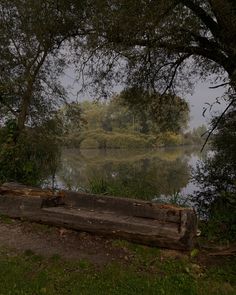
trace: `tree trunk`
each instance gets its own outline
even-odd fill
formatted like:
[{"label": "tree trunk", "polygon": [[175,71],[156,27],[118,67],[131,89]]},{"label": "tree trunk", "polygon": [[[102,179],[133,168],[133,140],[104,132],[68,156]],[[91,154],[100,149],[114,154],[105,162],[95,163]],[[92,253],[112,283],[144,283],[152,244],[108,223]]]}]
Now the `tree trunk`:
[{"label": "tree trunk", "polygon": [[20,112],[18,118],[18,126],[19,136],[24,129],[25,127],[25,124],[27,120],[28,113],[31,100],[33,88],[31,83],[30,85],[29,83],[28,88],[25,94],[22,98],[22,100],[20,108]]},{"label": "tree trunk", "polygon": [[36,55],[35,60],[36,63],[36,56],[37,58],[41,52],[42,56],[40,60],[35,66],[34,70],[33,70],[31,74],[30,69],[30,67],[27,71],[27,87],[26,91],[23,96],[20,108],[20,112],[18,118],[18,124],[19,136],[23,130],[24,130],[27,119],[28,114],[30,105],[32,99],[34,83],[40,70],[43,65],[49,51],[47,50],[46,50],[42,53],[40,49],[39,47],[39,51]]}]

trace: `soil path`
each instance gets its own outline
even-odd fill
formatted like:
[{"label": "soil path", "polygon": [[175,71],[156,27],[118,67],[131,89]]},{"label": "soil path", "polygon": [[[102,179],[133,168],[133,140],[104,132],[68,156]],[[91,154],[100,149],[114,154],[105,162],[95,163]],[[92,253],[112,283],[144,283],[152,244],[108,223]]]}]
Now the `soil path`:
[{"label": "soil path", "polygon": [[35,223],[23,222],[18,220],[8,219],[1,222],[0,220],[0,247],[6,247],[21,252],[31,249],[30,250],[38,254],[48,257],[54,255],[59,255],[64,258],[74,260],[87,259],[93,263],[103,265],[113,260],[128,260],[127,251],[128,250],[113,246],[114,240],[109,239],[81,232],[48,226]]},{"label": "soil path", "polygon": [[[102,266],[112,261],[118,261],[125,264],[130,263],[134,257],[134,253],[124,246],[117,246],[117,240],[110,239],[82,232],[35,223],[0,217],[0,248],[4,248],[11,249],[20,253],[30,250],[38,254],[46,257],[50,257],[54,255],[58,255],[64,259],[75,260],[85,259],[98,266]],[[219,265],[224,261],[229,259],[236,254],[236,244],[235,244],[225,250],[222,248],[207,251],[202,249],[194,261],[202,266]],[[190,257],[190,253],[181,251],[162,249],[157,259],[163,259],[172,257],[176,259],[185,257],[186,258]]]}]

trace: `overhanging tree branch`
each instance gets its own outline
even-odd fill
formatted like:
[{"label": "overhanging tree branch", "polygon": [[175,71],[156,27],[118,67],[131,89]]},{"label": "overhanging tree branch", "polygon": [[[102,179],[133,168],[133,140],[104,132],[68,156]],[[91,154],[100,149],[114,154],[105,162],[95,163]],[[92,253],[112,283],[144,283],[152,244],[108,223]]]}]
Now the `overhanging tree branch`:
[{"label": "overhanging tree branch", "polygon": [[190,54],[185,54],[183,55],[175,61],[175,62],[172,67],[173,71],[171,75],[171,78],[166,87],[163,93],[162,94],[162,95],[166,94],[167,91],[172,87],[174,79],[175,79],[178,69],[184,61],[190,57],[192,55]]},{"label": "overhanging tree branch", "polygon": [[189,0],[180,0],[180,2],[191,10],[205,25],[211,32],[213,36],[217,39],[220,37],[220,32],[218,24],[213,19],[203,8],[198,5],[193,1]]}]

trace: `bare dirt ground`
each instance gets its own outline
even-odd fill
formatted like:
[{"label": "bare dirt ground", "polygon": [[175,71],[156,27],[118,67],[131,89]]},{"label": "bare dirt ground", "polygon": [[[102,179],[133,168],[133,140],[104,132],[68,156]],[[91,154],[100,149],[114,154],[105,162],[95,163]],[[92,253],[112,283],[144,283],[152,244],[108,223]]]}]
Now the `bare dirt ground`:
[{"label": "bare dirt ground", "polygon": [[113,260],[122,260],[126,261],[129,259],[127,250],[113,246],[113,240],[89,234],[82,232],[78,232],[62,228],[58,228],[40,224],[20,221],[11,219],[7,222],[0,222],[0,247],[6,247],[17,251],[21,253],[25,251],[30,250],[40,255],[46,256],[59,255],[66,259],[74,260],[87,259],[93,263],[100,265],[103,265]]},{"label": "bare dirt ground", "polygon": [[[117,247],[116,242],[112,239],[77,231],[34,223],[7,218],[8,219],[0,219],[0,248],[6,248],[11,249],[20,253],[30,250],[40,255],[48,257],[55,255],[58,255],[64,259],[75,260],[85,259],[98,266],[102,266],[112,261],[118,261],[126,264],[133,260],[133,253],[126,247]],[[202,265],[207,266],[214,264],[220,264],[224,258],[232,255],[232,250],[206,250],[202,249],[197,258],[198,263]],[[159,258],[163,259],[171,257],[177,259],[184,257],[189,257],[190,253],[186,252],[163,249]],[[233,255],[235,250],[235,246],[234,245]]]}]

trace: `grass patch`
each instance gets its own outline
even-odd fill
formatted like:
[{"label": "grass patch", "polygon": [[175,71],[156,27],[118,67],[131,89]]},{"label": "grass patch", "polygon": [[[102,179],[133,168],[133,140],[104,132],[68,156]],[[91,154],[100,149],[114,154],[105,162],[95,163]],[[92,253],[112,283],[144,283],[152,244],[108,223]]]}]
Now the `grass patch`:
[{"label": "grass patch", "polygon": [[13,220],[9,217],[5,215],[0,215],[0,222],[4,224],[12,224],[13,222]]},{"label": "grass patch", "polygon": [[130,179],[106,179],[106,177],[101,176],[99,177],[94,177],[90,178],[88,186],[87,191],[94,194],[100,194],[120,197],[135,198],[146,200],[151,200],[156,193],[156,188],[152,185],[153,184],[148,182],[147,177],[144,176],[143,179],[136,178]]},{"label": "grass patch", "polygon": [[58,254],[53,254],[50,258],[52,262],[57,262],[61,260],[61,256]]},{"label": "grass patch", "polygon": [[55,229],[54,227],[50,225],[44,224],[33,222],[31,223],[30,224],[32,228],[32,231],[40,233],[48,234],[53,232]]},{"label": "grass patch", "polygon": [[83,260],[71,262],[60,259],[44,258],[36,259],[37,255],[29,250],[22,255],[9,256],[7,250],[1,251],[0,256],[0,294],[5,295],[35,295],[39,294],[64,295],[69,294],[80,295],[102,295],[106,294],[117,295],[169,294],[184,294],[188,295],[203,294],[236,294],[235,277],[236,269],[235,258],[228,260],[219,266],[209,267],[206,269],[192,263],[191,259],[182,258],[178,259],[171,258],[165,259],[153,259],[160,256],[160,250],[158,249],[140,246],[121,241],[115,241],[113,247],[125,247],[131,251],[134,256],[133,262],[125,265],[120,263],[112,263],[100,269],[94,266],[87,260]]}]

